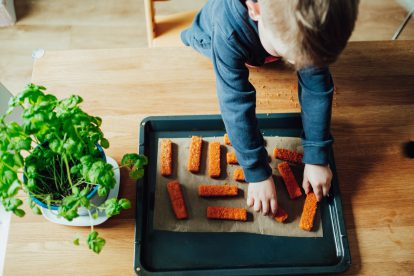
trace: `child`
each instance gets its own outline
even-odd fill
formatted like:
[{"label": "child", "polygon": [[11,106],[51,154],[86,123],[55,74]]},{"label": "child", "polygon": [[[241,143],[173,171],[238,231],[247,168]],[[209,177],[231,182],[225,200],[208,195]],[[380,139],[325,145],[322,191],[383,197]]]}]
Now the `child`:
[{"label": "child", "polygon": [[216,84],[222,117],[239,162],[244,170],[246,180],[249,184],[247,199],[247,205],[264,214],[271,213],[275,214],[277,209],[277,197],[271,169],[268,163],[268,154],[264,148],[263,139],[256,120],[255,111],[256,100],[255,89],[248,79],[249,72],[245,65],[260,66],[270,59],[279,57],[294,65],[297,71],[299,96],[303,126],[302,143],[304,150],[303,161],[305,165],[302,185],[306,193],[312,188],[319,202],[328,193],[331,185],[332,173],[328,165],[330,148],[333,141],[330,131],[331,110],[334,85],[331,75],[327,66],[335,61],[344,48],[353,30],[358,8],[358,0],[261,0],[257,2],[252,0],[209,0],[196,16],[191,27],[180,34],[184,44],[192,47],[212,60],[216,76]]}]

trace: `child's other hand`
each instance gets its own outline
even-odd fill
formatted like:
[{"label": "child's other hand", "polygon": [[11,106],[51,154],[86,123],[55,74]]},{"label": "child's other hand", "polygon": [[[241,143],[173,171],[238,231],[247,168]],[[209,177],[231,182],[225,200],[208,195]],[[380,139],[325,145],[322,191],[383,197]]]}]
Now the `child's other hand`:
[{"label": "child's other hand", "polygon": [[332,174],[331,169],[330,171],[329,165],[321,165],[305,164],[303,179],[303,183],[302,185],[304,190],[306,194],[310,191],[310,186],[312,186],[313,191],[315,194],[318,201],[320,201],[323,197],[328,195],[331,186]]},{"label": "child's other hand", "polygon": [[254,210],[257,212],[263,211],[262,212],[265,216],[270,212],[275,215],[277,210],[277,200],[275,184],[272,175],[269,178],[261,182],[249,183],[248,189],[247,204],[250,208],[254,206]]}]

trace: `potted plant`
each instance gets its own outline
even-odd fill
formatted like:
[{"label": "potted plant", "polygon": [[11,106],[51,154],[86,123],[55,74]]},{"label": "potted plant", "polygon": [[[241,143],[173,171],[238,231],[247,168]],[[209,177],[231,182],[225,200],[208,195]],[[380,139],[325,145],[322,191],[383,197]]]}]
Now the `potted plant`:
[{"label": "potted plant", "polygon": [[[41,214],[41,207],[57,211],[58,216],[70,221],[82,215],[88,215],[91,221],[98,215],[98,211],[103,211],[109,217],[119,214],[122,210],[130,208],[132,203],[127,199],[107,198],[109,191],[114,188],[115,183],[114,174],[114,167],[106,162],[106,157],[102,148],[106,149],[110,146],[100,127],[102,122],[101,118],[89,115],[80,108],[81,97],[74,95],[59,101],[54,95],[45,93],[46,87],[30,84],[24,91],[9,100],[9,110],[0,117],[0,200],[7,211],[13,212],[16,216],[23,217],[25,213],[21,206],[24,202],[17,197],[19,191],[26,192],[29,206],[35,214]],[[138,179],[144,175],[144,167],[148,162],[145,156],[132,153],[124,155],[120,165],[129,169],[131,178]],[[100,236],[91,223],[91,230],[86,240],[89,248],[98,254],[105,244],[105,240]],[[22,109],[22,123],[7,122],[6,118],[19,105]],[[79,245],[79,237],[73,243]]]}]

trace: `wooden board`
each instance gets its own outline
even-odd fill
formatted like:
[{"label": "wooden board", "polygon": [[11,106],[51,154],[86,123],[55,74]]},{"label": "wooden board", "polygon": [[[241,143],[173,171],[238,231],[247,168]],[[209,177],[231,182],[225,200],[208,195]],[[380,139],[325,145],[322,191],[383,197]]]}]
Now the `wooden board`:
[{"label": "wooden board", "polygon": [[[414,41],[401,41],[397,42],[351,42],[342,57],[332,68],[337,91],[334,97],[332,129],[335,138],[334,151],[343,199],[353,263],[347,274],[376,275],[410,275],[414,272],[414,160],[402,156],[402,143],[414,138]],[[107,153],[119,162],[124,153],[136,151],[138,140],[138,123],[145,115],[178,114],[211,114],[219,112],[213,71],[210,61],[190,49],[180,48],[158,49],[87,50],[48,52],[34,64],[32,81],[46,86],[60,97],[68,96],[75,93],[81,95],[85,101],[83,107],[88,111],[103,118],[103,128],[112,145]],[[132,209],[110,220],[97,230],[107,239],[107,245],[99,256],[88,251],[87,246],[74,247],[71,242],[78,231],[84,239],[88,230],[51,224],[40,217],[32,215],[29,209],[25,218],[12,218],[4,275],[53,275],[68,274],[75,271],[83,275],[132,275],[134,229],[134,205]],[[298,111],[295,73],[281,65],[274,64],[260,69],[252,69],[251,79],[258,91],[258,112],[281,112]],[[120,194],[135,202],[135,187],[122,170],[122,185]]]}]

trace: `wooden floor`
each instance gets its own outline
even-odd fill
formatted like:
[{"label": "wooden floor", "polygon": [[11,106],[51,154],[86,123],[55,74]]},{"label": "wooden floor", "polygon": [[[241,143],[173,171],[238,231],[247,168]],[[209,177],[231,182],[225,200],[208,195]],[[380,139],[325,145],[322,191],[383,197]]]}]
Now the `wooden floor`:
[{"label": "wooden floor", "polygon": [[[69,0],[15,0],[16,10],[18,21],[14,27],[0,28],[0,81],[13,93],[17,93],[30,79],[32,64],[31,54],[34,49],[41,48],[48,50],[82,49],[101,48],[124,48],[147,47],[146,39],[143,1],[135,0],[85,0],[81,1]],[[359,19],[352,40],[389,40],[407,13],[395,0],[361,0]],[[201,7],[205,0],[175,0],[157,4],[157,13],[168,13]],[[414,39],[414,20],[411,20],[400,39]]]}]

